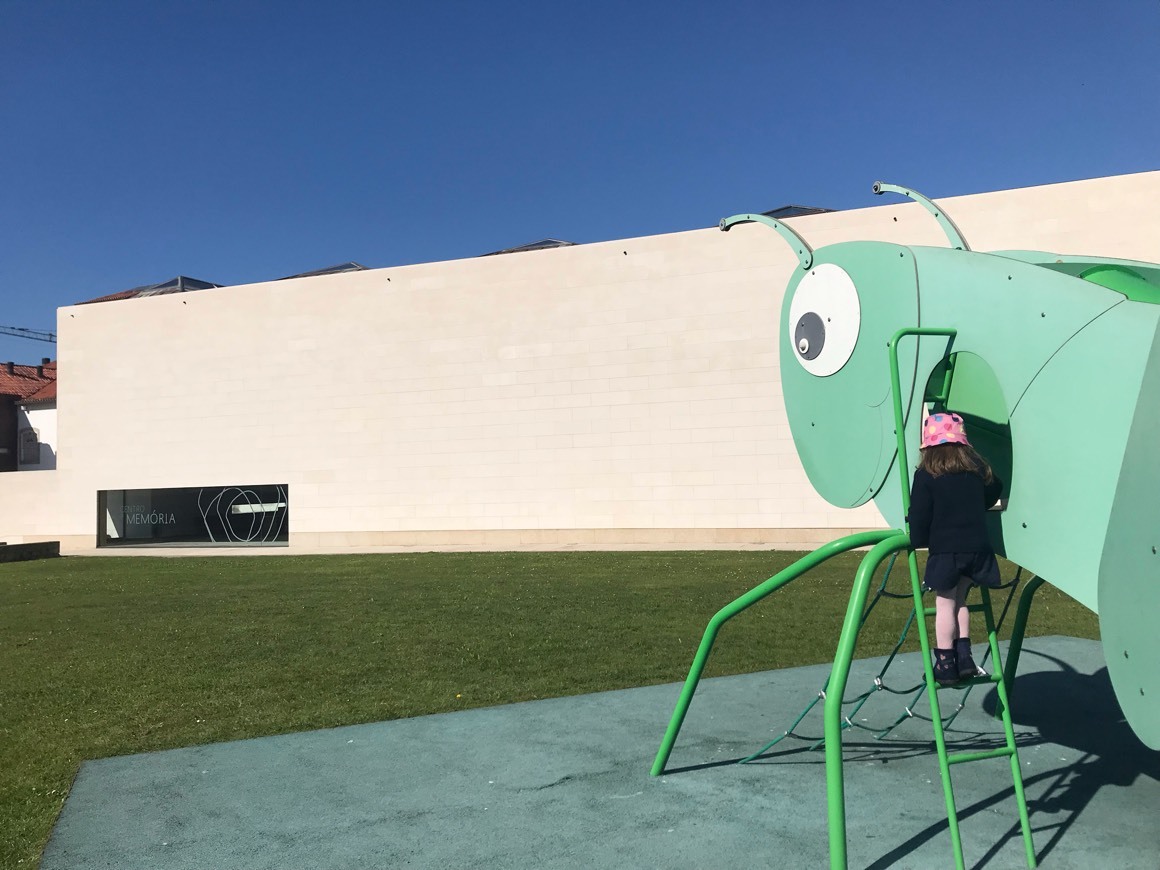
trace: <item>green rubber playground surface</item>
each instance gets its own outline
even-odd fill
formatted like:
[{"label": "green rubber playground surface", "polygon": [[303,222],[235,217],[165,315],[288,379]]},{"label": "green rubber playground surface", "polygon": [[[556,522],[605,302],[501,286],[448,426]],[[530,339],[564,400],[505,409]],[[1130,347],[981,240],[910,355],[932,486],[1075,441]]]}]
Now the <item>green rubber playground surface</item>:
[{"label": "green rubber playground surface", "polygon": [[[808,740],[787,739],[752,764],[735,764],[788,724],[824,681],[829,668],[816,666],[705,680],[697,694],[666,774],[653,778],[647,773],[680,686],[673,684],[549,700],[85,762],[43,857],[44,870],[103,868],[456,868],[819,867],[828,865],[823,762]],[[1160,838],[1154,819],[1160,804],[1160,757],[1141,746],[1121,720],[1096,641],[1051,637],[1028,640],[1016,689],[1016,729],[1040,866],[1047,868],[1155,868]],[[924,702],[882,741],[861,729],[846,731],[846,785],[851,867],[924,868],[951,865],[950,843]],[[967,866],[1025,867],[1008,767],[1000,760],[955,768],[955,781]],[[948,739],[987,749],[1002,740],[998,722],[989,716],[995,697],[976,688],[948,731]],[[867,723],[888,724],[897,718],[900,697],[879,691],[859,712]],[[856,661],[849,686],[870,686],[884,659]],[[917,680],[921,663],[911,653],[894,662],[890,672],[904,682]],[[804,736],[820,734],[820,712],[797,727]]]}]

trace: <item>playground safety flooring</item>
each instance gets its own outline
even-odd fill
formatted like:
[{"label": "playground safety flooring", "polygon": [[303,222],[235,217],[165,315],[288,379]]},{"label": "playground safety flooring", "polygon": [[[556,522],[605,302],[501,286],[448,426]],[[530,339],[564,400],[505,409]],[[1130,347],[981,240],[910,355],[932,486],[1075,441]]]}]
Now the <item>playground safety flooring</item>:
[{"label": "playground safety flooring", "polygon": [[[440,868],[817,868],[829,866],[823,755],[806,741],[786,739],[753,764],[734,764],[785,730],[824,684],[828,665],[704,680],[696,695],[664,776],[649,777],[649,769],[678,696],[679,683],[91,761],[83,764],[42,860],[44,870],[99,868]],[[1055,637],[1028,640],[1015,687],[1014,719],[1041,868],[1160,867],[1160,756],[1141,745],[1121,718],[1097,641]],[[881,742],[862,729],[845,731],[849,866],[868,868],[924,868],[953,865],[930,722],[910,717]],[[1000,759],[955,766],[954,779],[967,867],[1025,867],[1008,761]],[[984,749],[1002,741],[1001,724],[991,717],[993,690],[975,687],[947,736]],[[908,698],[878,691],[856,717],[881,726],[894,722]],[[895,660],[887,684],[905,688],[920,680],[917,653]],[[847,696],[871,686],[884,658],[856,661]],[[805,735],[821,735],[821,704],[796,729]],[[948,714],[962,693],[943,691],[939,696]]]}]

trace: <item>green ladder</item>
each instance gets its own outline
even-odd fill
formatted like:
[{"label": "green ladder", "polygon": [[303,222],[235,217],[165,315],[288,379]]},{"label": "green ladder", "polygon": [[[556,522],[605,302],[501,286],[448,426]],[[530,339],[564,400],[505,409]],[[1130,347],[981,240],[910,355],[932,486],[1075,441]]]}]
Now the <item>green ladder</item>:
[{"label": "green ladder", "polygon": [[[965,868],[950,767],[960,764],[999,758],[1009,759],[1028,867],[1035,868],[1037,864],[1010,709],[1007,681],[1013,674],[1005,676],[997,640],[997,633],[989,589],[981,586],[982,604],[968,606],[968,611],[984,613],[993,673],[963,681],[955,686],[942,687],[935,680],[926,617],[934,616],[935,608],[925,608],[915,552],[908,547],[908,562],[916,614],[924,614],[917,621],[932,721],[950,832],[957,870]],[[1006,744],[998,749],[969,752],[948,752],[939,703],[939,692],[959,689],[976,684],[993,684],[996,688]],[[897,354],[898,340],[909,335],[945,336],[952,341],[956,333],[954,329],[910,328],[899,330],[892,338],[889,345],[895,425],[904,518],[908,515],[910,488]],[[905,520],[904,530],[909,537],[909,524]]]},{"label": "green ladder", "polygon": [[[985,620],[992,664],[994,673],[965,680],[954,686],[942,687],[935,682],[926,619],[917,620],[924,663],[925,676],[952,846],[957,870],[964,870],[964,862],[957,810],[952,785],[951,767],[958,764],[1001,758],[1009,760],[1028,867],[1035,868],[1037,864],[1010,709],[1007,687],[997,642],[997,631],[992,609],[990,590],[982,586],[982,604],[968,605],[970,612],[983,612]],[[953,752],[948,751],[940,710],[939,692],[959,690],[976,684],[993,684],[997,691],[1005,739],[1003,747],[983,751]],[[929,617],[934,615],[935,607],[923,608],[922,592],[916,571],[912,571],[912,583],[917,610]]]}]

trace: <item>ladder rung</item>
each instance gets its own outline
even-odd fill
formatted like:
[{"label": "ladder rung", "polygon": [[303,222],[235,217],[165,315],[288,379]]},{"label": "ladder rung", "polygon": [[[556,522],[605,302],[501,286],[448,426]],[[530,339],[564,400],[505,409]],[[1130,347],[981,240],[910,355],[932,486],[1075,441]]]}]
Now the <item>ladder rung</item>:
[{"label": "ladder rung", "polygon": [[949,754],[946,761],[950,765],[994,758],[1005,757],[1009,757],[1013,755],[1015,751],[1012,747],[1003,747],[998,749],[980,752]]},{"label": "ladder rung", "polygon": [[1002,679],[1001,671],[996,673],[964,679],[952,685],[945,686],[936,684],[936,689],[940,690],[951,689],[961,689],[969,686],[987,683],[999,683]]}]

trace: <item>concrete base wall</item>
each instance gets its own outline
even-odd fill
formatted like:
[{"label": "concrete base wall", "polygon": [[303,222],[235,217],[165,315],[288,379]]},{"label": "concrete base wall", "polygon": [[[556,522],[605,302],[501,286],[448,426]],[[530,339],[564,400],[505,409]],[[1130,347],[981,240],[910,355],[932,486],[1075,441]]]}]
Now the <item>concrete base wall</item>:
[{"label": "concrete base wall", "polygon": [[48,541],[44,542],[16,544],[9,543],[0,547],[0,563],[25,561],[56,557],[60,556],[60,543],[56,541]]},{"label": "concrete base wall", "polygon": [[400,532],[312,534],[306,533],[293,536],[290,550],[313,550],[322,551],[342,549],[419,547],[448,547],[486,550],[534,547],[546,549],[639,546],[670,546],[680,549],[699,547],[714,548],[741,545],[763,546],[773,549],[813,549],[836,538],[866,529],[832,527],[828,528],[696,529],[542,529],[484,530],[465,532]]}]

